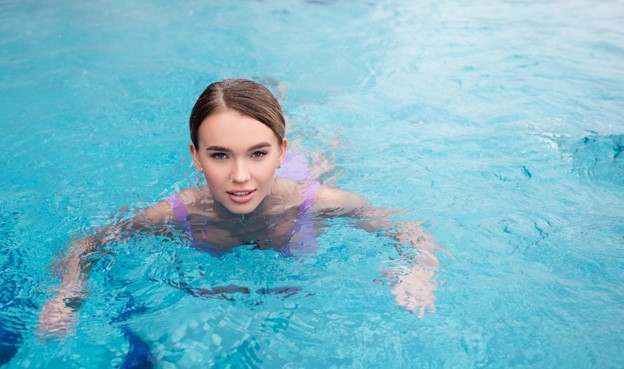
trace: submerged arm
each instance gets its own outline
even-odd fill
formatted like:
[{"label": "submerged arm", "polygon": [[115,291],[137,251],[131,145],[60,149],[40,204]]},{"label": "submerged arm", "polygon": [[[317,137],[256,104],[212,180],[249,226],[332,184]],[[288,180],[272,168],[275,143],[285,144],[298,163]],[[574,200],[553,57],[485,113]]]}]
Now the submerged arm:
[{"label": "submerged arm", "polygon": [[366,200],[357,194],[324,186],[319,191],[314,211],[333,217],[338,216],[346,216],[358,219],[357,226],[369,232],[376,233],[383,231],[395,240],[397,250],[402,258],[412,264],[396,273],[389,273],[398,279],[392,290],[396,303],[404,307],[411,312],[417,312],[418,316],[422,317],[427,309],[431,312],[435,311],[435,299],[434,292],[437,285],[434,279],[435,274],[439,267],[440,263],[435,251],[441,249],[434,241],[432,236],[421,228],[419,222],[399,221],[390,220],[389,216],[397,213],[384,209],[371,207]]},{"label": "submerged arm", "polygon": [[100,229],[93,235],[74,241],[66,256],[59,261],[55,269],[61,280],[55,296],[44,305],[40,314],[39,328],[42,332],[53,333],[65,332],[73,326],[75,313],[81,305],[83,300],[88,296],[85,285],[93,265],[104,251],[104,247],[114,242],[126,242],[134,235],[149,229],[156,225],[169,222],[174,214],[171,208],[164,202],[160,202],[152,207],[145,209],[133,218],[109,225]]}]

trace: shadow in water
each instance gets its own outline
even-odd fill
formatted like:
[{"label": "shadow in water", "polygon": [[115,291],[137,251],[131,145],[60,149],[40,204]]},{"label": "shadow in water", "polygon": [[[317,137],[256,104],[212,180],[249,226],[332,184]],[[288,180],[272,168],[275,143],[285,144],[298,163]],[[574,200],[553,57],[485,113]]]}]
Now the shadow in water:
[{"label": "shadow in water", "polygon": [[111,319],[111,324],[121,324],[120,328],[129,344],[129,350],[120,368],[123,369],[150,369],[155,367],[157,363],[156,357],[153,354],[149,345],[136,334],[132,331],[126,322],[132,315],[142,313],[148,310],[145,305],[136,305],[133,295],[126,293],[124,297],[127,299],[126,305],[121,310],[117,316]]}]

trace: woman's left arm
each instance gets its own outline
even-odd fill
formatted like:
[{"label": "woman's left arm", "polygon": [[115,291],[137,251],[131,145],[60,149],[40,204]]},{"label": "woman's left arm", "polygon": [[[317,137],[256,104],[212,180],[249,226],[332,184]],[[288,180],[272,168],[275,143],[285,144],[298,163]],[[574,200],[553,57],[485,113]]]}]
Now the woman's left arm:
[{"label": "woman's left arm", "polygon": [[419,222],[399,221],[392,221],[388,217],[396,212],[370,206],[365,199],[354,193],[321,185],[314,206],[314,211],[329,217],[346,216],[359,219],[356,225],[369,232],[379,232],[385,230],[387,235],[395,239],[397,251],[404,259],[409,261],[411,265],[395,274],[397,281],[392,290],[397,304],[405,307],[408,311],[417,313],[419,317],[423,317],[426,310],[430,312],[435,312],[435,298],[434,294],[437,284],[434,278],[440,264],[435,252],[441,248],[434,241],[432,236],[421,228]]}]

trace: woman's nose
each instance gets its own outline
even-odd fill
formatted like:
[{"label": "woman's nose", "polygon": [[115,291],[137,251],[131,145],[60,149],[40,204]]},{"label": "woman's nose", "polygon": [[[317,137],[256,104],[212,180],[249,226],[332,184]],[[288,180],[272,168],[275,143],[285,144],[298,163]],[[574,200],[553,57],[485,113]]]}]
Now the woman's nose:
[{"label": "woman's nose", "polygon": [[243,161],[236,161],[232,170],[231,177],[231,182],[236,183],[243,183],[249,180],[250,179],[250,175],[248,169]]}]

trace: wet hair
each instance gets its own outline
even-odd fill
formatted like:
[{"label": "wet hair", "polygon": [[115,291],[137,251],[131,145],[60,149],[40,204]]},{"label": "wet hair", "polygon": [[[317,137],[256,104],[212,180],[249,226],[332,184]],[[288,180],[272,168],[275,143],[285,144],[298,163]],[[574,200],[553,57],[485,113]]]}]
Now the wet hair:
[{"label": "wet hair", "polygon": [[198,131],[200,126],[205,119],[213,114],[229,110],[235,110],[241,114],[252,118],[268,126],[275,134],[280,145],[284,142],[285,130],[285,119],[280,104],[270,91],[262,85],[251,80],[241,79],[226,79],[209,85],[198,98],[192,110],[189,124],[191,140],[196,149],[198,149]]}]

